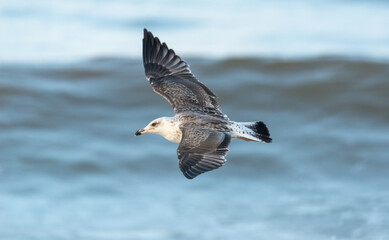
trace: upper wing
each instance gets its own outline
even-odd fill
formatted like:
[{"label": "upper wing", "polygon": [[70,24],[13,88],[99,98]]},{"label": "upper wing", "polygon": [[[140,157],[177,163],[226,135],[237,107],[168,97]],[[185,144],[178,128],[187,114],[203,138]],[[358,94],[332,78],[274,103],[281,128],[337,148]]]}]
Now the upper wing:
[{"label": "upper wing", "polygon": [[177,150],[179,161],[179,166],[186,178],[191,179],[202,173],[218,168],[224,164],[226,160],[225,157],[228,151],[228,147],[231,141],[231,135],[227,132],[220,132],[212,130],[195,128],[193,127],[187,127],[182,129],[183,134],[181,142]]},{"label": "upper wing", "polygon": [[154,91],[164,97],[173,107],[175,113],[187,111],[195,111],[221,115],[223,115],[220,110],[217,103],[215,94],[203,84],[197,80],[190,70],[188,64],[179,57],[175,53],[172,49],[169,49],[165,43],[161,44],[160,40],[152,35],[152,33],[144,29],[143,50],[143,60],[146,76],[151,84]]}]

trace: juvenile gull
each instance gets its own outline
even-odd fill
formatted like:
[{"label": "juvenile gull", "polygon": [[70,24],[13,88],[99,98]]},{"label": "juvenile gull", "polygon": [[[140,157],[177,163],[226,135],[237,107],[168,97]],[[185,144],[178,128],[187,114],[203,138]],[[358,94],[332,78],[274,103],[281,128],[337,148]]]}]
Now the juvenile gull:
[{"label": "juvenile gull", "polygon": [[228,117],[221,111],[216,100],[215,94],[203,84],[196,79],[189,69],[189,65],[178,56],[155,36],[145,28],[144,30],[143,49],[143,62],[145,70],[145,74],[154,91],[163,97],[172,105],[175,115],[172,117],[164,117],[158,118],[150,122],[145,128],[138,130],[135,134],[136,136],[146,133],[153,133],[158,134],[170,141],[180,143],[177,150],[179,162],[179,168],[189,180],[205,172],[221,167],[226,161],[225,157],[228,151],[228,147],[232,139],[237,138],[248,141],[252,141],[268,143],[272,141],[270,134],[265,124],[261,121],[255,122],[238,122],[230,121]]}]

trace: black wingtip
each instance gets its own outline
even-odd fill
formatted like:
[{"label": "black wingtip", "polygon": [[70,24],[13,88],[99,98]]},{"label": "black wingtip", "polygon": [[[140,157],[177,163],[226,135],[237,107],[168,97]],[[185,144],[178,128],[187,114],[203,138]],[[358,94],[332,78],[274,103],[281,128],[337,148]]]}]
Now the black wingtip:
[{"label": "black wingtip", "polygon": [[152,33],[145,28],[144,29],[144,40],[151,39],[155,38],[154,37]]},{"label": "black wingtip", "polygon": [[144,28],[143,51],[143,60],[145,71],[146,76],[148,79],[161,77],[173,74],[191,74],[188,65],[171,49],[169,49],[166,43],[161,43],[158,37],[155,37],[151,32]]},{"label": "black wingtip", "polygon": [[144,28],[144,40],[149,41],[152,43],[153,43],[155,38],[152,32],[147,30],[148,29]]}]

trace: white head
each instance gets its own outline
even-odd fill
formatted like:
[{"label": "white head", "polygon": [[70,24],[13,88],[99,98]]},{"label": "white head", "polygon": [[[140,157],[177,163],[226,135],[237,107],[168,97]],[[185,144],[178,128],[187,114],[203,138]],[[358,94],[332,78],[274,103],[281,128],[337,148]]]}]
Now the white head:
[{"label": "white head", "polygon": [[151,133],[160,134],[160,133],[163,129],[167,122],[167,117],[160,117],[162,118],[158,118],[150,122],[145,128],[139,130],[134,134],[137,136],[138,136],[144,133]]},{"label": "white head", "polygon": [[166,117],[162,117],[154,120],[149,123],[145,128],[138,130],[135,134],[135,136],[138,136],[144,133],[153,133],[158,134],[162,136],[168,140],[174,142],[179,142],[181,139],[181,131],[176,121],[174,121],[174,118]]}]

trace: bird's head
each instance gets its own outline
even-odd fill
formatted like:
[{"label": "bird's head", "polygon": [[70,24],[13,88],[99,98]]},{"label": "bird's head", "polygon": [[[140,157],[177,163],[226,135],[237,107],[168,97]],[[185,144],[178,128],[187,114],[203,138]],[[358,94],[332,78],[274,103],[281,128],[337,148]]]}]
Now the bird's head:
[{"label": "bird's head", "polygon": [[158,118],[150,122],[146,127],[136,131],[135,136],[138,136],[144,133],[150,133],[161,134],[163,131],[164,127],[168,120],[166,117],[160,117],[162,118]]}]

